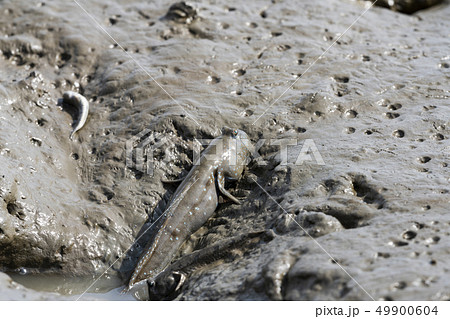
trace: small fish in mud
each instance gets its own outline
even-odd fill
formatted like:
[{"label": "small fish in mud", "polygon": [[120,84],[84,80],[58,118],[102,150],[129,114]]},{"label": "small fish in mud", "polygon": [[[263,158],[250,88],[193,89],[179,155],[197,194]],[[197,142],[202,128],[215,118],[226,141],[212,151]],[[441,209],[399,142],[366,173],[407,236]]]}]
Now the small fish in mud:
[{"label": "small fish in mud", "polygon": [[128,290],[135,284],[140,281],[154,278],[170,264],[175,254],[188,237],[199,229],[213,214],[218,205],[218,191],[235,203],[240,204],[239,200],[229,193],[225,188],[225,178],[237,180],[241,176],[250,156],[252,149],[251,143],[246,133],[238,129],[223,128],[221,136],[213,140],[177,189],[168,207],[163,214],[164,221],[152,240],[148,244],[133,273],[128,285]]},{"label": "small fish in mud", "polygon": [[82,95],[78,93],[71,91],[66,91],[63,95],[63,103],[71,105],[77,108],[78,112],[78,118],[76,122],[75,121],[76,125],[73,129],[70,135],[70,139],[73,140],[73,135],[83,127],[87,119],[89,111],[89,103],[87,99]]}]

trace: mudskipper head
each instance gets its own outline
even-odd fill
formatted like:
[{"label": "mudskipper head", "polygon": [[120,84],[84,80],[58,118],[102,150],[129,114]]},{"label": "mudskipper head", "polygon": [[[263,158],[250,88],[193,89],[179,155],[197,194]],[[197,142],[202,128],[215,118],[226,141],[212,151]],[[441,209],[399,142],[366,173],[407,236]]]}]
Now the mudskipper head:
[{"label": "mudskipper head", "polygon": [[[250,157],[250,156],[253,152],[253,146],[247,134],[243,131],[235,128],[223,127],[222,130],[222,135],[230,137],[232,141],[231,143],[235,144],[237,154],[242,153],[241,160],[247,161],[245,160]],[[238,160],[239,163],[239,157],[237,160]]]},{"label": "mudskipper head", "polygon": [[245,167],[250,162],[250,157],[253,151],[253,146],[247,134],[241,130],[233,128],[224,127],[222,130],[222,135],[221,139],[223,144],[224,153],[224,160],[222,161],[220,169],[228,179],[239,179]]}]

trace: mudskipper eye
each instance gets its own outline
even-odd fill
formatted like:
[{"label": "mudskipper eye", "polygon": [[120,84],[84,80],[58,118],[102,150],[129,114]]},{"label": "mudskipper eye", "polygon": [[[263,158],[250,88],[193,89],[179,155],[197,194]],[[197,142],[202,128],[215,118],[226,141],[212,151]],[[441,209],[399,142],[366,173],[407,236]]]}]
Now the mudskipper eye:
[{"label": "mudskipper eye", "polygon": [[238,134],[238,130],[234,129],[236,130],[233,130],[232,134],[234,135],[232,136],[237,136]]}]

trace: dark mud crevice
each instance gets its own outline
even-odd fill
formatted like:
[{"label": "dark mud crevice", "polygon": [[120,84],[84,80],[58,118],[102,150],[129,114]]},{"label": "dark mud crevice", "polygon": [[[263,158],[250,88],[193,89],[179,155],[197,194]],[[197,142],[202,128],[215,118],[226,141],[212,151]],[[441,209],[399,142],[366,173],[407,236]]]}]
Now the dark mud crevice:
[{"label": "dark mud crevice", "polygon": [[356,228],[361,226],[361,223],[367,219],[367,216],[360,215],[360,212],[343,209],[336,208],[329,205],[324,205],[319,207],[309,206],[304,207],[305,210],[310,211],[321,212],[325,214],[333,217],[337,219],[342,225],[346,229],[351,229]]},{"label": "dark mud crevice", "polygon": [[21,220],[25,220],[26,214],[25,214],[23,205],[10,196],[7,197],[3,199],[6,204],[6,207],[7,211],[10,215],[14,216]]},{"label": "dark mud crevice", "polygon": [[362,198],[365,203],[372,204],[376,205],[377,209],[381,209],[385,207],[386,201],[382,195],[367,182],[366,178],[362,175],[354,175],[352,178],[352,184],[355,191],[358,197]]}]

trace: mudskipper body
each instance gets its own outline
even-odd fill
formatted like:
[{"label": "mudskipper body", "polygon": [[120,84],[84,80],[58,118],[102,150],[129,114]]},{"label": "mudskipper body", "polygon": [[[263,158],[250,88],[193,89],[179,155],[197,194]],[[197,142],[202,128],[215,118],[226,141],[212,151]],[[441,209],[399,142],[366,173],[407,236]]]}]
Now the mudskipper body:
[{"label": "mudskipper body", "polygon": [[218,194],[220,193],[235,203],[240,204],[239,200],[229,193],[225,188],[225,178],[238,180],[250,158],[252,146],[246,133],[238,129],[223,128],[221,136],[214,139],[202,154],[200,158],[176,190],[169,205],[163,214],[164,222],[153,238],[148,244],[133,273],[128,285],[128,290],[137,282],[155,277],[164,270],[170,264],[178,250],[188,237],[195,232],[212,216],[218,205]]}]

